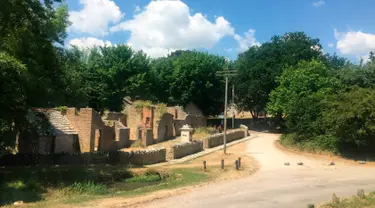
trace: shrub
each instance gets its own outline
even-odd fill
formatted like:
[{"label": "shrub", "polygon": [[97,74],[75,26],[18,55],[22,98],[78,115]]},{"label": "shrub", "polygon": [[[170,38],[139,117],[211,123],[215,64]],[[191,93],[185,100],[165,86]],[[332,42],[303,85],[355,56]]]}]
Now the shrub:
[{"label": "shrub", "polygon": [[149,182],[153,182],[160,181],[162,180],[160,176],[161,175],[156,174],[152,175],[148,175],[144,174],[145,175],[136,176],[132,178],[124,180],[127,182],[133,183],[138,182],[146,183]]},{"label": "shrub", "polygon": [[325,108],[322,114],[323,116],[322,122],[324,130],[328,133],[340,139],[340,144],[345,147],[367,149],[375,144],[374,138],[375,136],[375,94],[374,89],[368,89],[356,87],[347,92],[342,92],[335,95],[329,96],[322,102],[324,104]]},{"label": "shrub", "polygon": [[60,113],[64,115],[65,113],[66,115],[66,113],[68,109],[68,107],[66,106],[60,106],[56,108],[56,110],[62,112]]},{"label": "shrub", "polygon": [[103,184],[97,184],[91,181],[87,181],[85,182],[76,182],[74,183],[70,186],[64,189],[63,190],[64,194],[82,194],[97,195],[109,193],[107,187]]}]

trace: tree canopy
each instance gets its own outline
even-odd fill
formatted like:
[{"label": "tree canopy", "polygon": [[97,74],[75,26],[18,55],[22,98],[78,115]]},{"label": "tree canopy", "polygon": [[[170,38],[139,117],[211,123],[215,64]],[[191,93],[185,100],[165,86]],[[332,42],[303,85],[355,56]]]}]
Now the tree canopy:
[{"label": "tree canopy", "polygon": [[282,74],[283,70],[287,67],[293,66],[304,60],[308,61],[314,59],[319,59],[322,55],[319,39],[314,39],[301,32],[294,32],[292,33],[287,33],[282,36],[274,36],[270,42],[263,43],[261,46],[255,46],[251,47],[246,51],[240,54],[235,62],[235,67],[238,71],[238,75],[235,80],[237,98],[236,102],[240,109],[256,112],[263,111],[269,98],[269,93],[278,86],[276,78]]}]

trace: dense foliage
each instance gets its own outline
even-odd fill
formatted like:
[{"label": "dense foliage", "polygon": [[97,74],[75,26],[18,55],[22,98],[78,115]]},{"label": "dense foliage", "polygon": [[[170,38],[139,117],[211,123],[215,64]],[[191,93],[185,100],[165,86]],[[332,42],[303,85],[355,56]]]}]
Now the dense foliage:
[{"label": "dense foliage", "polygon": [[246,51],[240,54],[235,62],[235,67],[238,71],[238,75],[235,80],[237,98],[236,103],[239,108],[252,112],[253,116],[257,114],[257,112],[264,111],[266,104],[268,101],[270,92],[277,87],[276,78],[281,75],[285,67],[292,66],[298,64],[300,61],[307,60],[317,59],[322,56],[321,47],[319,40],[308,37],[304,32],[295,32],[293,33],[287,33],[283,36],[274,36],[271,41],[265,43],[260,46],[253,46]]},{"label": "dense foliage", "polygon": [[192,102],[199,106],[205,115],[216,115],[222,112],[224,96],[224,82],[221,81],[221,78],[217,77],[216,72],[227,67],[228,64],[224,57],[221,57],[201,52],[193,51],[180,52],[178,53],[174,53],[169,56],[170,57],[157,59],[153,61],[151,74],[154,78],[154,84],[152,92],[156,94],[156,99],[160,102],[185,106],[188,102]]},{"label": "dense foliage", "polygon": [[267,106],[267,110],[272,114],[282,114],[285,122],[287,135],[281,140],[287,144],[292,144],[311,151],[323,150],[338,153],[351,151],[372,151],[374,147],[374,133],[375,128],[374,105],[375,100],[374,95],[373,83],[374,63],[371,62],[363,66],[344,65],[342,69],[334,68],[321,62],[313,61],[309,62],[302,62],[293,67],[286,69],[279,79],[280,85],[270,93],[270,101]]}]

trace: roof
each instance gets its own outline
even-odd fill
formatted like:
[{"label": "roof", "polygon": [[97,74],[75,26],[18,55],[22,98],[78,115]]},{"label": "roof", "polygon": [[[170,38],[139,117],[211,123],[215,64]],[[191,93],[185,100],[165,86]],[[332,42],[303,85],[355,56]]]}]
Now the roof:
[{"label": "roof", "polygon": [[35,109],[36,112],[42,113],[46,116],[48,120],[51,125],[52,129],[52,133],[54,136],[67,135],[73,135],[78,134],[71,125],[69,121],[66,116],[65,116],[59,111],[55,109]]}]

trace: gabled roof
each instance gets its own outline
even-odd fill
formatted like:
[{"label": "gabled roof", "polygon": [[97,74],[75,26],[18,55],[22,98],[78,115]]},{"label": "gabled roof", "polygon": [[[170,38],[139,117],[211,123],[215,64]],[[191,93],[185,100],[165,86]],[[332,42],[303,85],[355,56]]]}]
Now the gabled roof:
[{"label": "gabled roof", "polygon": [[59,111],[55,109],[34,109],[35,112],[43,113],[46,117],[51,125],[52,129],[52,132],[51,132],[54,136],[67,135],[71,135],[78,134],[71,125],[69,121],[66,116],[65,116]]}]

